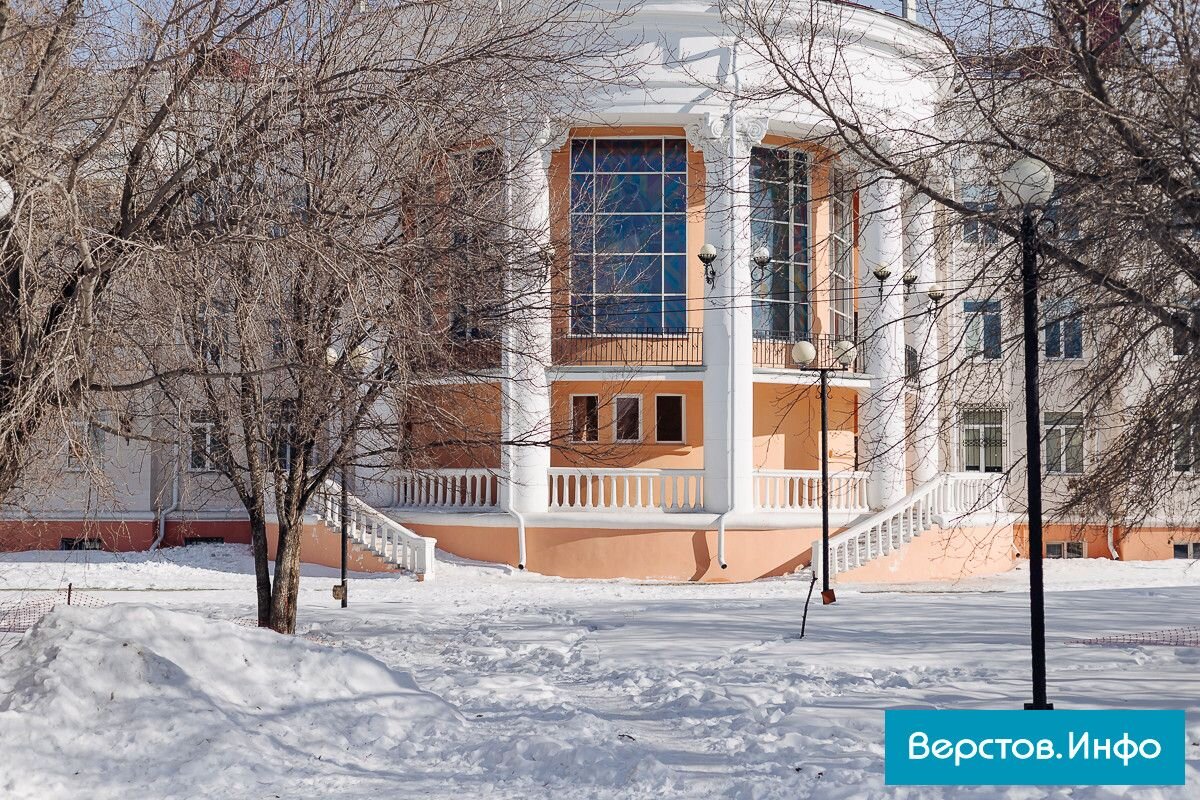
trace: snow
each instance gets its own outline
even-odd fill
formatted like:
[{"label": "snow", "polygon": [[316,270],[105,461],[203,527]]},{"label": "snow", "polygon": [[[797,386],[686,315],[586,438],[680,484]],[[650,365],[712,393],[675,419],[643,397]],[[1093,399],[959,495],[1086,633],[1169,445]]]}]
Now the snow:
[{"label": "snow", "polygon": [[[812,608],[807,638],[796,638],[807,581],[798,577],[745,584],[697,585],[553,579],[486,565],[440,562],[438,580],[421,584],[399,575],[352,578],[349,609],[339,609],[329,594],[334,572],[313,567],[302,580],[301,630],[314,641],[229,624],[253,614],[253,577],[246,548],[209,545],[147,555],[22,554],[0,558],[0,588],[56,588],[66,582],[115,604],[103,609],[58,609],[0,656],[1,797],[10,798],[124,797],[132,787],[153,798],[335,797],[664,798],[1185,798],[1188,788],[888,788],[882,782],[882,709],[902,707],[1019,708],[1028,693],[1028,615],[1023,571],[936,588],[940,591],[842,586],[835,606]],[[1047,564],[1050,692],[1057,707],[1195,708],[1200,698],[1200,648],[1076,646],[1068,640],[1191,625],[1200,596],[1200,572],[1188,561],[1140,564],[1064,561]],[[1188,783],[1200,781],[1200,719],[1189,723]],[[0,603],[23,595],[0,591]]]}]

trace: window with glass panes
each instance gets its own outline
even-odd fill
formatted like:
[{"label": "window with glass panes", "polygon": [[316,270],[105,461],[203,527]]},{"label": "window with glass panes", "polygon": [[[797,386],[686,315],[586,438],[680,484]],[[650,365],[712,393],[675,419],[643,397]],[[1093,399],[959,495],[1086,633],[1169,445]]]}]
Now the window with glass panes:
[{"label": "window with glass panes", "polygon": [[752,249],[766,247],[773,257],[766,267],[753,267],[753,312],[755,333],[758,337],[793,339],[808,335],[809,327],[809,162],[806,152],[785,148],[753,148],[750,162],[751,227]]},{"label": "window with glass panes", "polygon": [[571,142],[571,333],[577,335],[612,333],[663,333],[684,331],[686,324],[686,299],[687,145],[683,139],[654,138],[650,139],[578,139]]},{"label": "window with glass panes", "polygon": [[965,333],[964,341],[968,356],[979,357],[985,360],[993,360],[1001,358],[1001,307],[999,301],[964,301]]},{"label": "window with glass panes", "polygon": [[1048,304],[1048,320],[1045,326],[1044,337],[1045,356],[1049,359],[1081,359],[1083,355],[1083,330],[1082,319],[1077,302],[1069,298],[1063,298]]},{"label": "window with glass panes", "polygon": [[1004,412],[998,409],[964,409],[960,416],[960,437],[964,470],[970,472],[1002,472],[1004,467]]},{"label": "window with glass panes", "polygon": [[1173,462],[1174,470],[1178,472],[1195,472],[1200,461],[1200,424],[1193,420],[1177,423],[1172,426],[1172,438]]},{"label": "window with glass panes", "polygon": [[831,224],[830,306],[833,335],[840,338],[853,338],[855,334],[854,328],[853,205],[853,193],[847,188],[844,176],[835,170],[831,170],[831,183],[830,202]]},{"label": "window with glass panes", "polygon": [[1070,473],[1077,474],[1083,472],[1084,442],[1083,417],[1081,413],[1067,412],[1065,413],[1045,413],[1044,418],[1045,425],[1044,446],[1045,469],[1049,473]]},{"label": "window with glass panes", "polygon": [[981,216],[970,216],[963,219],[963,241],[972,244],[995,244],[998,240],[998,230],[979,218],[995,211],[997,207],[995,191],[989,188],[976,186],[964,186],[961,191],[961,201],[971,212]]}]

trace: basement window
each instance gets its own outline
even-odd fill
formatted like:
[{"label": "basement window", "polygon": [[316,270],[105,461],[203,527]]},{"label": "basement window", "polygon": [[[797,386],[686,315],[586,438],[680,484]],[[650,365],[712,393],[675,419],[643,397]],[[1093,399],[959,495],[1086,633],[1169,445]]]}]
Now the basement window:
[{"label": "basement window", "polygon": [[1194,542],[1190,543],[1175,543],[1173,546],[1173,557],[1176,559],[1181,559],[1200,560],[1200,542]]},{"label": "basement window", "polygon": [[226,538],[217,536],[193,536],[184,538],[184,546],[193,545],[224,544]]},{"label": "basement window", "polygon": [[1064,559],[1085,558],[1085,542],[1048,542],[1045,547],[1046,551],[1045,554],[1047,558],[1058,559]]},{"label": "basement window", "polygon": [[96,538],[77,537],[75,538],[60,538],[60,550],[65,551],[79,551],[83,550],[92,551],[97,551],[102,550],[102,542]]}]

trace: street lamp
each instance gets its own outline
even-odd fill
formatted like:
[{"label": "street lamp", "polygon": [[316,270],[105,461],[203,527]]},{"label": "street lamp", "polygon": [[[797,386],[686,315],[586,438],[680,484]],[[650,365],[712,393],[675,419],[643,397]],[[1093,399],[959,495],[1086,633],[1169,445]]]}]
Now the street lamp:
[{"label": "street lamp", "polygon": [[[356,456],[357,446],[356,428],[350,432],[349,456],[343,458],[340,467],[340,533],[341,537],[340,572],[340,586],[335,587],[334,598],[340,600],[342,609],[348,607],[348,555],[350,534],[349,527],[350,516],[349,507],[350,482],[353,478],[353,462]],[[361,342],[351,349],[347,355],[346,362],[351,369],[354,377],[354,384],[357,397],[358,377],[364,373],[369,365],[369,353]],[[326,351],[326,362],[331,368],[338,363],[341,357],[335,348],[329,346]],[[348,409],[342,408],[342,436],[346,433],[348,415]]]},{"label": "street lamp", "polygon": [[[821,431],[820,461],[822,500],[822,546],[821,562],[822,584],[822,602],[827,605],[836,601],[835,591],[830,587],[829,570],[829,539],[830,535],[829,506],[828,426],[828,375],[835,367],[817,365],[817,350],[810,341],[798,341],[792,349],[792,359],[802,368],[818,372],[820,377]],[[854,362],[857,354],[854,344],[843,339],[834,344],[834,355],[838,371],[848,369]]]},{"label": "street lamp", "polygon": [[1047,701],[1043,553],[1041,453],[1040,449],[1039,342],[1037,321],[1038,287],[1037,257],[1039,248],[1034,209],[1048,203],[1053,193],[1054,179],[1050,168],[1041,161],[1026,157],[1015,162],[1000,178],[1000,192],[1007,202],[1021,209],[1021,270],[1023,297],[1023,326],[1029,544],[1032,678],[1033,701],[1024,705],[1026,710],[1049,710],[1054,706]]}]

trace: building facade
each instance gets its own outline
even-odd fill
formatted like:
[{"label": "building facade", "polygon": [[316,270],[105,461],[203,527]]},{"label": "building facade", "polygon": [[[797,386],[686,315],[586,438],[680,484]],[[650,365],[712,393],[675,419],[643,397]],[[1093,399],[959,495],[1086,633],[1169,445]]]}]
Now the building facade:
[{"label": "building facade", "polygon": [[[628,19],[628,35],[648,64],[635,87],[598,86],[589,106],[504,144],[518,162],[510,209],[525,229],[543,230],[548,279],[519,288],[534,301],[498,335],[509,337],[496,370],[442,380],[502,445],[449,452],[415,472],[366,474],[358,492],[367,505],[357,547],[379,549],[370,514],[377,512],[452,554],[564,576],[697,580],[743,580],[785,574],[811,563],[821,528],[821,449],[830,463],[831,570],[849,580],[926,580],[1005,570],[1021,552],[1020,485],[1007,480],[1022,429],[1011,398],[985,381],[959,388],[961,359],[975,359],[985,371],[1006,317],[994,299],[956,296],[939,305],[937,286],[954,283],[955,247],[972,242],[938,243],[934,208],[889,176],[873,174],[833,150],[830,122],[798,102],[731,103],[729,96],[769,75],[735,44],[737,33],[710,2],[648,2]],[[187,451],[109,439],[100,443],[114,491],[90,498],[84,473],[64,473],[64,488],[9,521],[8,547],[99,545],[133,549],[198,540],[247,541],[246,525],[218,479]],[[919,62],[945,45],[915,22],[908,2],[894,14],[831,2],[848,37],[842,46],[860,81],[847,92],[878,113],[926,116],[942,89]],[[1100,547],[1095,529],[1084,538],[1052,529],[1048,555],[1170,557],[1177,534],[1165,529],[1128,554]],[[1067,412],[1048,420],[1059,473],[1084,468],[1077,420]],[[1074,359],[1082,346],[1072,322],[1046,343],[1047,358]],[[305,559],[324,561],[337,552],[333,529],[315,524]],[[819,378],[813,367],[829,367],[829,435],[821,436]],[[816,363],[796,364],[795,344],[814,344]],[[835,361],[846,342],[855,348],[848,367]],[[1107,520],[1098,522],[1104,543],[1111,541]]]}]

